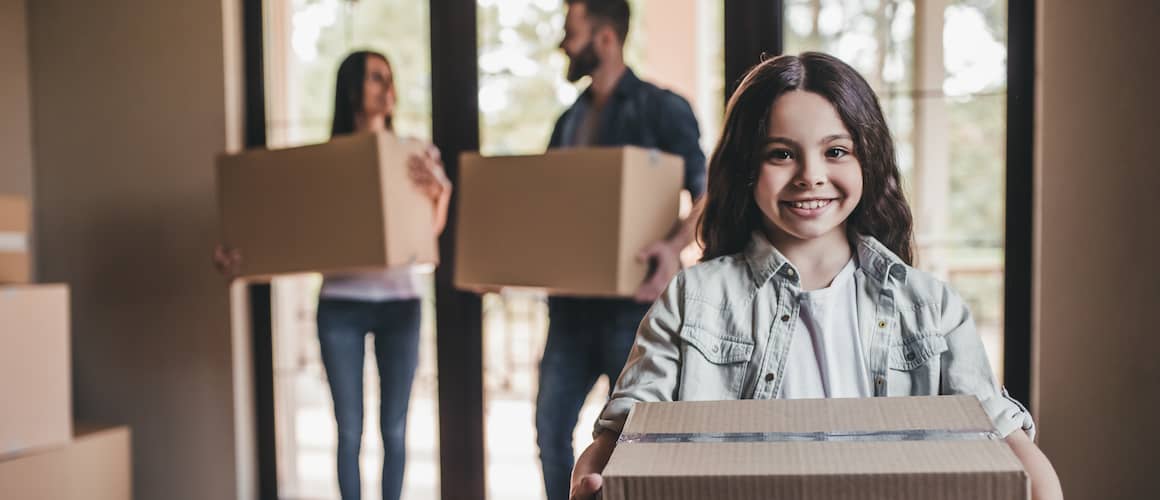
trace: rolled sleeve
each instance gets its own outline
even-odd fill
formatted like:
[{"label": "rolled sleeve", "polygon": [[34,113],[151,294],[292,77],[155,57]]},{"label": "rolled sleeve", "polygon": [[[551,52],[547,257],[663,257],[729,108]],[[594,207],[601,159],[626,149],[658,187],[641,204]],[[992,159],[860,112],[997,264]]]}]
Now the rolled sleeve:
[{"label": "rolled sleeve", "polygon": [[673,401],[676,396],[680,366],[679,341],[678,334],[683,316],[681,302],[684,277],[681,272],[669,285],[661,296],[652,306],[639,326],[635,342],[623,369],[614,386],[610,400],[605,405],[594,426],[594,437],[605,431],[620,433],[633,405],[638,402]]},{"label": "rolled sleeve", "polygon": [[1029,412],[1020,402],[1010,396],[1004,387],[999,394],[986,400],[980,400],[985,411],[991,419],[994,426],[999,435],[1005,438],[1013,432],[1020,429],[1027,433],[1030,438],[1034,441],[1036,431],[1035,424]]},{"label": "rolled sleeve", "polygon": [[940,393],[944,395],[973,395],[978,398],[1000,436],[1004,437],[1021,428],[1034,438],[1035,427],[1031,416],[1024,406],[1008,394],[1005,388],[1001,388],[992,370],[982,341],[977,331],[971,314],[965,303],[953,290],[944,284],[940,304],[942,313],[940,326],[948,347],[942,355],[942,378]]}]

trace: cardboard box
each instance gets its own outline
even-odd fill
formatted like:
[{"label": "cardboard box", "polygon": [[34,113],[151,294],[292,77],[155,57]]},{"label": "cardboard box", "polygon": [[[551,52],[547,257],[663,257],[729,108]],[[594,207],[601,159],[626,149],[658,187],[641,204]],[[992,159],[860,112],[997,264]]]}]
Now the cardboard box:
[{"label": "cardboard box", "polygon": [[241,250],[243,276],[266,276],[286,273],[354,271],[421,263],[434,264],[438,259],[431,200],[414,188],[406,167],[409,156],[422,153],[425,147],[419,142],[399,139],[388,133],[342,136],[324,144],[277,150],[256,150],[218,157],[219,202],[224,244]]},{"label": "cardboard box", "polygon": [[854,399],[641,403],[633,407],[615,451],[604,471],[604,500],[671,500],[725,498],[736,500],[783,498],[799,500],[1022,500],[1030,498],[1028,477],[1008,445],[993,434],[992,424],[975,397],[915,397]]},{"label": "cardboard box", "polygon": [[0,195],[0,284],[21,284],[30,282],[31,271],[29,252],[30,208],[27,198],[5,195]]},{"label": "cardboard box", "polygon": [[132,500],[131,437],[128,427],[107,427],[77,424],[77,437],[70,442],[55,448],[28,453],[0,460],[0,499],[27,500]]},{"label": "cardboard box", "polygon": [[649,266],[636,260],[637,253],[650,243],[666,238],[678,223],[680,193],[683,183],[683,162],[676,156],[634,147],[561,149],[534,156],[483,157],[474,153],[461,156],[455,274],[455,285],[464,289],[507,286],[543,288],[556,295],[595,296],[632,296],[647,275]]},{"label": "cardboard box", "polygon": [[0,456],[20,451],[63,444],[72,437],[71,355],[70,348],[69,291],[66,285],[15,285],[0,287]]}]

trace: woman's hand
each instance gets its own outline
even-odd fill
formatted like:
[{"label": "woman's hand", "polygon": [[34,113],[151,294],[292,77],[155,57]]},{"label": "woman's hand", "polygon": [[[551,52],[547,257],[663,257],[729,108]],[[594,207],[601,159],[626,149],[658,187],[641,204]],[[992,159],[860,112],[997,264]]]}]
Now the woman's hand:
[{"label": "woman's hand", "polygon": [[451,184],[445,173],[438,148],[433,145],[429,145],[422,154],[413,154],[408,161],[408,175],[417,188],[435,203],[451,190]]}]

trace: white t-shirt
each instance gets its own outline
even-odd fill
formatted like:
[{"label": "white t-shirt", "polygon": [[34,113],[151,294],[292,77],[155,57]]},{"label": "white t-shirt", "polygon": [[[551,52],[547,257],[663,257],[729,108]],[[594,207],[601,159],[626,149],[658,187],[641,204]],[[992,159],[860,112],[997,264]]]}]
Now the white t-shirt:
[{"label": "white t-shirt", "polygon": [[376,271],[327,276],[324,280],[320,294],[323,299],[331,299],[369,301],[376,302],[380,301],[413,299],[422,297],[424,290],[424,285],[428,280],[426,275],[430,273],[431,266],[405,266]]},{"label": "white t-shirt", "polygon": [[857,319],[857,291],[854,275],[856,268],[855,260],[851,259],[827,288],[799,293],[800,311],[787,359],[780,397],[786,399],[821,398],[858,398],[871,396],[870,385]]}]

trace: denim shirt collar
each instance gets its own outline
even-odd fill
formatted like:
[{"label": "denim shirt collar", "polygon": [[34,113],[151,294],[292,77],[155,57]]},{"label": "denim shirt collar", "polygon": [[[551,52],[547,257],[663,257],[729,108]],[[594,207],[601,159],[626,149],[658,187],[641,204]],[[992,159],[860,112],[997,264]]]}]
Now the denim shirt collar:
[{"label": "denim shirt collar", "polygon": [[[774,276],[781,276],[793,282],[797,281],[798,271],[779,250],[772,245],[761,231],[754,231],[744,253],[755,287],[760,288]],[[905,284],[909,268],[901,259],[872,236],[858,235],[857,255],[860,270],[883,286],[892,278],[900,284]]]},{"label": "denim shirt collar", "polygon": [[[617,82],[612,94],[614,98],[609,102],[631,95],[634,90],[641,84],[641,80],[637,77],[631,68],[626,68],[624,73]],[[591,85],[580,94],[582,102],[586,104],[591,103],[592,97]]]}]

